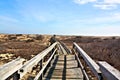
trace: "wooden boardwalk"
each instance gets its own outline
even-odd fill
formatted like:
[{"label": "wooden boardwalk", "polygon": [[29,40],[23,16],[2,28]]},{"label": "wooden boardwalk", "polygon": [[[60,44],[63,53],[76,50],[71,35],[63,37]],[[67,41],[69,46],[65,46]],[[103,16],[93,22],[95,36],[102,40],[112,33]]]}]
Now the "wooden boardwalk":
[{"label": "wooden boardwalk", "polygon": [[64,55],[65,54],[61,55],[63,54],[59,55],[56,55],[52,62],[51,63],[51,67],[49,67],[49,68],[44,76],[44,80],[83,80],[83,76],[82,72],[80,68],[78,68],[78,64],[76,60],[75,59],[75,55],[68,55],[70,54]]},{"label": "wooden boardwalk", "polygon": [[[5,64],[2,66],[0,66],[0,80],[92,80],[120,80],[120,71],[119,71],[107,63],[108,62],[102,61],[98,61],[97,63],[81,48],[75,43],[73,43],[73,49],[72,49],[74,54],[61,42],[56,42],[54,43],[40,53],[35,56],[31,59],[25,62],[24,63],[25,59],[21,58],[18,58],[10,62]],[[35,72],[35,69],[39,69],[39,71],[32,79],[22,78],[28,74],[26,73],[30,73],[34,70]],[[95,79],[91,78],[90,77],[88,73],[87,75],[87,71],[86,68],[82,63],[80,58],[82,58],[84,62],[90,70],[95,77]],[[49,59],[46,59],[47,58]]]}]

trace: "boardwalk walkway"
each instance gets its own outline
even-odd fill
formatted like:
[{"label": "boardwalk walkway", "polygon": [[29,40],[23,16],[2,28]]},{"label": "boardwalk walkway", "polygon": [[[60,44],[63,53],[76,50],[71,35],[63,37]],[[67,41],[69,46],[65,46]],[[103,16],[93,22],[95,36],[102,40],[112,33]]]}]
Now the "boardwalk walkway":
[{"label": "boardwalk walkway", "polygon": [[83,75],[80,68],[78,68],[78,64],[76,60],[75,59],[75,55],[69,54],[66,55],[62,54],[60,55],[56,55],[54,59],[51,63],[51,66],[47,71],[44,77],[44,80],[83,80]]},{"label": "boardwalk walkway", "polygon": [[[0,67],[0,80],[92,80],[120,80],[120,72],[116,69],[107,63],[108,62],[102,61],[98,61],[98,65],[90,56],[88,56],[86,52],[75,43],[73,43],[73,51],[69,50],[62,42],[56,42],[54,43],[40,53],[35,56],[31,59],[25,62],[24,63],[25,59],[21,58],[20,57]],[[31,73],[36,70],[35,76],[30,79],[27,79],[31,77],[27,76],[29,77],[26,77],[28,74],[29,73]],[[81,57],[82,59],[87,66],[87,67],[83,65],[80,59]],[[91,77],[90,78],[91,74],[86,73],[87,71],[92,72],[92,75],[95,75]],[[91,70],[86,70],[86,68],[88,68]],[[38,71],[37,69],[39,69],[39,73]],[[74,54],[71,53],[73,52]],[[24,78],[25,76],[26,78]],[[15,68],[12,68],[13,67]]]}]

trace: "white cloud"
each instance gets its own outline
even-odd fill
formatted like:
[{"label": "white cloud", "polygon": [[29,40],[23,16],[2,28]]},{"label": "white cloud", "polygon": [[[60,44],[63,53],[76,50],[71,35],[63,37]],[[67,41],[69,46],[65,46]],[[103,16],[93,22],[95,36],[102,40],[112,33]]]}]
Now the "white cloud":
[{"label": "white cloud", "polygon": [[117,8],[117,5],[113,4],[96,4],[92,6],[99,8],[103,10],[109,10]]},{"label": "white cloud", "polygon": [[94,7],[95,7],[105,10],[116,9],[119,4],[120,4],[120,0],[104,0],[101,2],[97,1],[99,2],[95,3]]},{"label": "white cloud", "polygon": [[74,2],[81,5],[82,4],[93,3],[93,6],[97,8],[99,8],[103,10],[106,10],[115,9],[119,6],[117,5],[120,5],[120,0],[101,0],[103,1],[97,0],[74,0]]},{"label": "white cloud", "polygon": [[107,4],[120,4],[120,0],[104,0],[103,2]]},{"label": "white cloud", "polygon": [[96,2],[96,0],[74,0],[75,3],[80,4],[84,4],[92,2]]}]

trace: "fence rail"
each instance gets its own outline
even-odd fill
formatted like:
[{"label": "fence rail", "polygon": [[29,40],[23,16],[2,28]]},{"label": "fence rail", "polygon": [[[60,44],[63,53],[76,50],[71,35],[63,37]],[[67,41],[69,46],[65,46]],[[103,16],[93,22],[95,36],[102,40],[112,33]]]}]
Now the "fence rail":
[{"label": "fence rail", "polygon": [[64,43],[60,41],[58,42],[63,46],[66,51],[66,52],[70,54],[71,52],[65,44],[66,43]]},{"label": "fence rail", "polygon": [[[82,57],[84,60],[88,65],[99,80],[120,80],[120,71],[116,69],[106,62],[104,61],[98,61],[98,65],[91,57],[89,57],[85,51],[81,48],[77,45],[79,44],[73,43],[73,49],[75,52],[75,54],[79,63],[82,70],[84,71],[84,67],[81,62],[79,58],[79,53],[81,57],[82,55]],[[83,74],[86,74],[85,77],[86,75],[86,80],[89,80],[87,76],[86,72],[84,73],[83,71]]]},{"label": "fence rail", "polygon": [[20,70],[19,73],[21,78],[28,72],[30,72],[34,66],[38,64],[51,50],[52,52],[53,47],[54,49],[57,44],[57,42],[56,42],[49,47],[34,57],[30,60],[26,62]]},{"label": "fence rail", "polygon": [[17,72],[22,66],[22,64],[25,59],[18,57],[18,58],[8,63],[7,63],[0,67],[0,80],[4,80],[11,76],[12,74],[17,73]]},{"label": "fence rail", "polygon": [[101,73],[99,65],[97,63],[96,64],[94,60],[92,60],[92,58],[88,56],[86,52],[75,43],[74,42],[73,47],[83,58],[88,65],[96,76],[99,80],[101,80]]},{"label": "fence rail", "polygon": [[75,50],[73,50],[75,54],[76,58],[78,62],[78,67],[80,67],[84,76],[84,79],[86,80],[90,80],[85,70],[85,68],[82,63],[80,59],[79,60],[79,55],[77,54]]},{"label": "fence rail", "polygon": [[99,61],[98,63],[100,66],[100,71],[101,69],[103,76],[106,78],[104,79],[111,80],[120,80],[120,71],[119,71],[106,62],[104,61]]},{"label": "fence rail", "polygon": [[[40,71],[34,79],[35,80],[39,80],[40,77],[42,80],[42,76],[43,72],[47,66],[51,61],[54,56],[55,53],[57,49],[56,48],[50,57],[47,61],[45,65],[44,65]],[[42,63],[41,62],[41,64],[42,64]]]}]

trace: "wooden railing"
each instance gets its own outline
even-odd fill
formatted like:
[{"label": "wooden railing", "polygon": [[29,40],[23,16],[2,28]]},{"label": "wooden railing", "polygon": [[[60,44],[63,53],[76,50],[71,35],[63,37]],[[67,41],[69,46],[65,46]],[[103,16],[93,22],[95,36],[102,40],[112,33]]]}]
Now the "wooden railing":
[{"label": "wooden railing", "polygon": [[76,53],[76,52],[73,48],[73,50],[75,54],[76,59],[78,63],[78,67],[80,67],[82,72],[84,76],[84,80],[90,80],[85,70],[85,68],[82,63],[80,59],[80,55]]},{"label": "wooden railing", "polygon": [[59,42],[64,48],[67,53],[70,54],[72,53],[63,42],[59,41]]},{"label": "wooden railing", "polygon": [[98,63],[100,67],[100,69],[105,80],[120,80],[120,71],[116,69],[106,62],[104,61],[99,61]]},{"label": "wooden railing", "polygon": [[0,67],[0,80],[4,80],[8,78],[12,75],[13,75],[13,80],[17,79],[19,75],[18,76],[18,71],[22,66],[22,64],[25,59],[18,57],[18,58],[8,63],[7,63]]},{"label": "wooden railing", "polygon": [[[40,72],[37,74],[37,76],[34,78],[34,80],[38,80],[38,79],[41,79],[42,80],[43,75],[42,75],[44,70],[45,70],[46,67],[49,65],[53,57],[54,58],[54,55],[57,49],[56,48],[48,60],[47,60],[46,64],[43,67],[42,66]],[[42,63],[41,63],[43,65]],[[42,61],[41,62],[42,62]]]},{"label": "wooden railing", "polygon": [[73,45],[74,50],[80,54],[77,55],[81,54],[79,55],[82,56],[84,60],[91,69],[92,71],[98,79],[98,80],[102,80],[102,78],[100,68],[98,64],[90,57],[88,56],[86,52],[75,43]]},{"label": "wooden railing", "polygon": [[22,77],[26,74],[26,73],[31,71],[33,67],[39,63],[39,61],[42,68],[42,64],[44,63],[42,63],[44,58],[48,53],[54,49],[57,44],[57,42],[56,42],[49,47],[34,57],[30,60],[26,62],[20,70],[19,73],[21,78]]},{"label": "wooden railing", "polygon": [[[26,73],[31,71],[33,67],[39,63],[40,65],[40,71],[34,79],[34,80],[38,80],[38,79],[42,80],[43,74],[47,66],[50,64],[51,60],[53,57],[56,51],[59,50],[63,51],[65,53],[64,51],[67,51],[65,50],[63,50],[63,46],[58,42],[53,43],[49,48],[48,48],[43,51],[30,60],[26,62],[20,70],[19,69],[20,78],[22,78]],[[51,55],[47,61],[44,65],[43,67],[43,60],[46,55],[48,55],[49,51],[50,52],[53,51]],[[56,45],[58,46],[56,47],[58,48],[54,49]],[[60,49],[58,49],[59,46]]]},{"label": "wooden railing", "polygon": [[89,80],[89,79],[87,75],[85,69],[84,71],[84,66],[82,64],[79,58],[81,58],[78,56],[82,56],[82,57],[87,64],[91,69],[92,71],[98,79],[99,80],[120,80],[120,71],[116,69],[106,62],[104,61],[99,61],[96,63],[92,58],[88,56],[86,52],[81,48],[77,45],[79,44],[74,43],[73,45],[73,49],[75,53],[76,57],[78,61],[78,63],[82,70],[83,74],[85,78],[85,80]]},{"label": "wooden railing", "polygon": [[[34,80],[38,80],[36,79],[40,78],[41,74],[43,74],[43,72],[48,64],[49,64],[54,55],[56,51],[56,48],[57,42],[54,43],[49,47],[34,57],[30,60],[26,62],[23,64],[22,64],[25,59],[21,58],[18,58],[0,67],[0,80],[4,80],[8,78],[9,78],[12,74],[14,78],[12,79],[14,80],[18,80],[22,78],[27,72],[31,72],[34,66],[38,65],[39,63],[41,68],[41,69],[37,76],[36,76]],[[43,63],[43,60],[46,55],[49,55],[47,54],[51,54],[51,56],[46,63],[44,67],[42,67]]]}]

